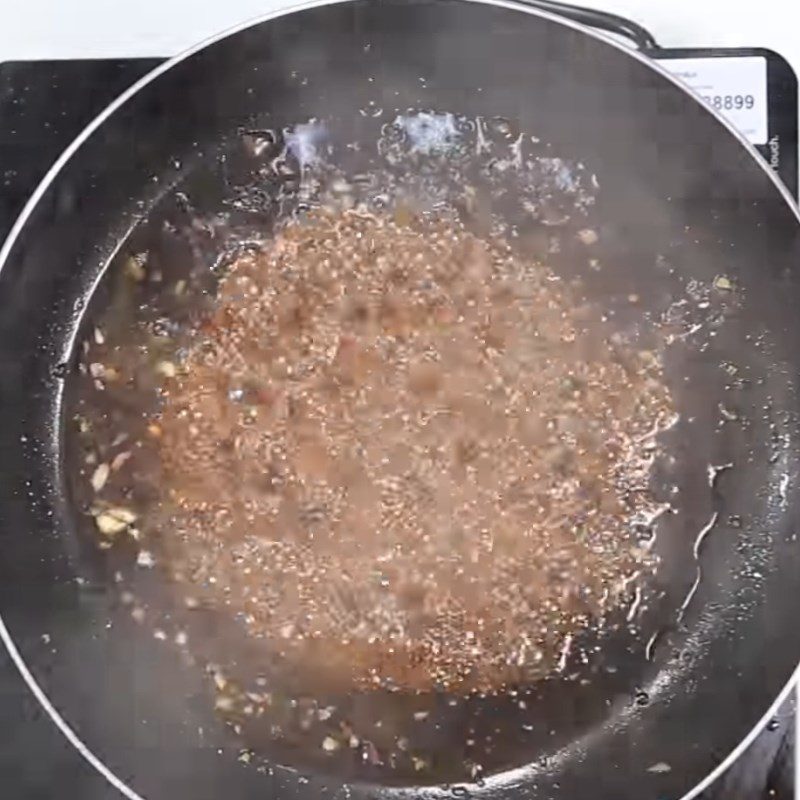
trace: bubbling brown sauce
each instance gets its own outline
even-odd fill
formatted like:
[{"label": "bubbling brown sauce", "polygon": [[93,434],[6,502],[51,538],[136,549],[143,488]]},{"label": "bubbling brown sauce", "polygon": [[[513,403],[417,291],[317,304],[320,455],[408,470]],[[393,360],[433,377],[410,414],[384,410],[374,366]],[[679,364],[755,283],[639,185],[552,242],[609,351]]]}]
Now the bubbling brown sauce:
[{"label": "bubbling brown sauce", "polygon": [[101,500],[130,478],[131,468],[106,470],[94,512],[104,543],[132,528],[181,596],[243,622],[246,632],[291,663],[311,665],[327,687],[496,692],[555,672],[572,637],[613,611],[632,582],[652,572],[655,558],[631,537],[632,521],[658,508],[648,488],[656,434],[669,425],[675,413],[656,355],[617,344],[595,308],[579,303],[576,291],[543,265],[521,258],[500,238],[479,239],[452,219],[352,212],[317,212],[285,225],[263,249],[237,258],[221,281],[209,310],[172,360],[155,361],[140,348],[117,349],[117,382],[137,384],[146,365],[159,396],[159,409],[145,430],[157,457],[134,473],[153,502],[131,510]]},{"label": "bubbling brown sauce", "polygon": [[[665,509],[650,488],[659,435],[677,419],[658,354],[626,343],[598,307],[582,299],[584,288],[516,250],[500,233],[476,235],[450,211],[368,211],[360,207],[316,210],[280,224],[270,240],[236,259],[218,276],[203,268],[171,275],[159,252],[111,265],[106,309],[93,319],[70,391],[67,470],[74,500],[118,580],[121,606],[187,662],[206,670],[215,711],[235,733],[246,763],[310,764],[359,779],[425,782],[472,779],[531,757],[528,738],[541,717],[538,692],[561,682],[582,686],[579,662],[592,672],[597,643],[647,606],[657,558],[634,534]],[[589,251],[596,236],[587,230],[578,234]]]}]

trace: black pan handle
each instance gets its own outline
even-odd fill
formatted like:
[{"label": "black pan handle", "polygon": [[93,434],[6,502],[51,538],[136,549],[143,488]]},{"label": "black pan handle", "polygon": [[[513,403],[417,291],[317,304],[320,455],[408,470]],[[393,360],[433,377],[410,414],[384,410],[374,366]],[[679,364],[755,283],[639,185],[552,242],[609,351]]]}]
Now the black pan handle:
[{"label": "black pan handle", "polygon": [[522,4],[550,12],[579,23],[615,34],[622,35],[630,40],[641,50],[653,50],[659,47],[653,35],[645,28],[639,24],[619,15],[569,4],[552,0],[517,0]]}]

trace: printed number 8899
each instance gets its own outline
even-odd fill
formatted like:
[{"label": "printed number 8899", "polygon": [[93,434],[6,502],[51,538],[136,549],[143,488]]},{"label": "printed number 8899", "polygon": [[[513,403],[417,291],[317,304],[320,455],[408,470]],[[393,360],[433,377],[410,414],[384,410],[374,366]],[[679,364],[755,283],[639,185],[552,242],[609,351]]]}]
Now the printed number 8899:
[{"label": "printed number 8899", "polygon": [[752,110],[755,104],[755,99],[753,95],[703,95],[703,99],[716,110]]}]

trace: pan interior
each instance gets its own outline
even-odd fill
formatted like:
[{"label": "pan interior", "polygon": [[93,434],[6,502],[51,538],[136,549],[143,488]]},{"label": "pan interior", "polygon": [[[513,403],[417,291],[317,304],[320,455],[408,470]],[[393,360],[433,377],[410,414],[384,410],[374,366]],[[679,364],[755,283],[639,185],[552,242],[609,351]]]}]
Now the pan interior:
[{"label": "pan interior", "polygon": [[[745,364],[712,354],[714,340],[735,329],[739,298],[732,280],[723,274],[708,282],[685,281],[663,257],[646,280],[599,261],[602,246],[593,227],[602,188],[591,167],[522,130],[515,119],[471,117],[434,109],[384,110],[369,102],[354,120],[312,119],[279,130],[257,125],[231,135],[208,156],[189,158],[180,176],[125,240],[90,300],[79,341],[86,353],[68,388],[65,413],[66,473],[78,519],[82,554],[96,561],[96,502],[90,478],[95,473],[98,427],[103,428],[104,448],[135,431],[117,450],[129,454],[142,418],[159,410],[119,396],[93,362],[97,349],[112,356],[143,323],[160,333],[196,326],[230,261],[269,238],[288,219],[302,220],[319,207],[377,215],[456,213],[468,230],[502,232],[520,254],[554,264],[566,280],[579,281],[587,300],[600,308],[618,342],[663,350],[669,385],[680,412],[675,424],[643,447],[658,445],[652,490],[660,505],[655,517],[631,521],[630,537],[659,555],[658,573],[632,581],[618,610],[565,644],[558,671],[544,679],[516,682],[499,693],[473,693],[465,698],[442,690],[412,693],[396,688],[346,692],[320,681],[316,664],[277,666],[221,609],[187,612],[154,571],[141,568],[146,544],[129,542],[102,553],[95,566],[119,597],[120,612],[146,624],[157,638],[176,642],[175,652],[206,678],[220,716],[239,737],[246,762],[274,762],[384,783],[445,782],[477,779],[529,763],[532,753],[544,757],[629,710],[649,704],[648,684],[670,655],[667,640],[684,619],[702,575],[697,557],[703,539],[741,524],[720,505],[720,487],[736,478],[735,440],[749,420],[741,404],[748,394],[737,382]],[[352,752],[332,758],[333,744],[343,738]],[[709,361],[691,364],[697,343],[709,353]],[[705,416],[699,435],[695,405],[699,397]],[[88,422],[93,429],[87,438],[77,432]]]}]

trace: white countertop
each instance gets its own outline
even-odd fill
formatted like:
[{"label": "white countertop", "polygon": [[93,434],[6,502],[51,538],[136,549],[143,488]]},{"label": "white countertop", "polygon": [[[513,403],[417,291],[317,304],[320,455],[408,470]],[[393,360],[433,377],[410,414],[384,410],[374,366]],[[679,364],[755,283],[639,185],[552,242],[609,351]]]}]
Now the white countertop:
[{"label": "white countertop", "polygon": [[[166,56],[174,54],[215,33],[278,7],[294,4],[293,0],[226,0],[222,3],[203,0],[138,0],[124,3],[116,0],[0,0],[0,60],[39,58],[82,58],[128,56]],[[639,21],[651,30],[663,46],[768,46],[784,55],[800,75],[800,2],[796,0],[772,0],[759,4],[749,0],[581,0],[582,4],[618,13]]]}]

